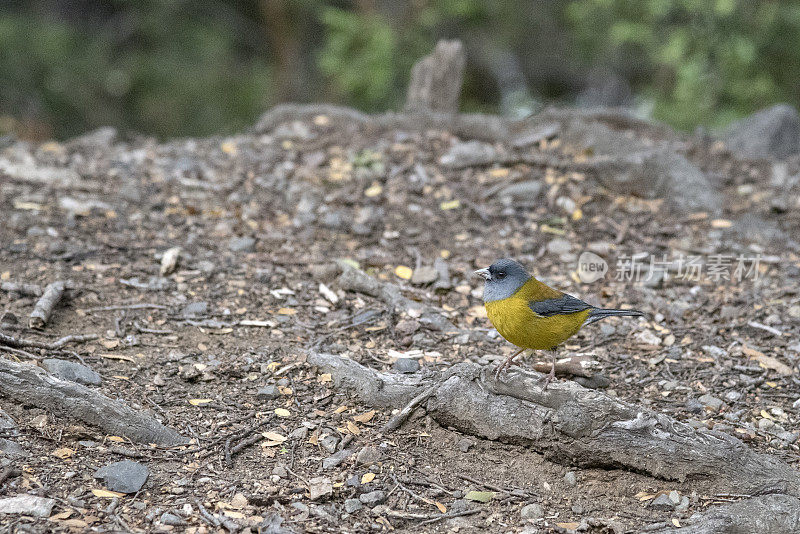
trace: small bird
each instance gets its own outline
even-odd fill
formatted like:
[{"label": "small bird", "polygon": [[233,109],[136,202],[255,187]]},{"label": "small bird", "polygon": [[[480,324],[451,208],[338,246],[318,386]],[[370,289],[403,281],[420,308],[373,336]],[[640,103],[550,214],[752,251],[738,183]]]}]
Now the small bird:
[{"label": "small bird", "polygon": [[[494,374],[498,378],[501,371],[511,366],[514,359],[526,349],[543,350],[553,350],[560,344],[578,332],[583,326],[611,316],[645,316],[643,312],[637,310],[597,308],[577,298],[547,286],[529,274],[523,266],[515,260],[506,258],[495,261],[490,267],[476,270],[475,274],[484,278],[485,284],[483,297],[489,320],[501,335],[520,349],[501,364]],[[545,388],[555,377],[556,355],[553,351],[552,367],[549,374],[543,378]]]}]

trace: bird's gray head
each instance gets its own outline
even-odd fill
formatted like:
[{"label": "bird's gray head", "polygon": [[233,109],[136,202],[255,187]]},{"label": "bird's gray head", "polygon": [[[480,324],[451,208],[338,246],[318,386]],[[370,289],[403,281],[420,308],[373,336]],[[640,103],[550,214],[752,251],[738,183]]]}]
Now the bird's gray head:
[{"label": "bird's gray head", "polygon": [[474,273],[484,278],[485,282],[484,293],[483,298],[484,302],[488,302],[505,299],[511,296],[524,284],[532,277],[519,262],[507,258],[503,258],[495,262],[488,268],[476,270]]}]

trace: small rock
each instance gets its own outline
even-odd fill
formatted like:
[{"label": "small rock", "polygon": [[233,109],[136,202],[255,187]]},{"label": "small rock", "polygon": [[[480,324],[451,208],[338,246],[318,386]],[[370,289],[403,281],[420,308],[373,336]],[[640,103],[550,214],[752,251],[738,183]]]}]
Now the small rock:
[{"label": "small rock", "polygon": [[309,480],[309,484],[310,500],[317,500],[333,493],[333,487],[330,479],[326,477],[316,477]]},{"label": "small rock", "polygon": [[49,358],[42,361],[42,367],[58,378],[86,385],[100,385],[102,381],[100,375],[89,367],[76,362],[58,359]]},{"label": "small rock", "polygon": [[405,319],[398,322],[395,326],[395,331],[400,335],[410,335],[418,331],[421,326],[419,322],[413,319]]},{"label": "small rock", "polygon": [[349,449],[344,449],[324,459],[322,463],[322,469],[329,469],[337,466],[352,455],[353,451]]},{"label": "small rock", "polygon": [[371,446],[367,446],[362,448],[357,455],[356,459],[357,465],[369,465],[377,462],[381,460],[382,455],[379,449],[375,447]]},{"label": "small rock", "polygon": [[345,483],[348,487],[359,487],[361,484],[359,475],[355,474],[348,478]]},{"label": "small rock", "polygon": [[568,485],[572,486],[576,486],[577,482],[576,476],[575,472],[571,471],[570,471],[565,474],[564,479],[564,480]]},{"label": "small rock", "polygon": [[732,403],[740,399],[742,395],[740,391],[728,391],[725,395],[725,397],[726,401]]},{"label": "small rock", "polygon": [[719,346],[713,345],[705,345],[701,348],[710,356],[716,358],[721,358],[727,356],[727,352]]},{"label": "small rock", "polygon": [[308,428],[304,427],[299,427],[291,432],[288,437],[291,439],[295,439],[302,440],[306,438],[308,433]]},{"label": "small rock", "polygon": [[704,409],[703,404],[699,400],[692,398],[686,400],[686,408],[689,412],[697,414],[703,413]]},{"label": "small rock", "polygon": [[230,240],[228,244],[228,249],[233,252],[253,252],[255,248],[256,239],[247,235],[242,237],[235,237]]},{"label": "small rock", "polygon": [[434,267],[430,266],[425,266],[415,269],[412,274],[411,283],[415,285],[426,285],[432,283],[436,281],[438,277],[438,272]]},{"label": "small rock", "polygon": [[752,158],[784,158],[800,151],[800,114],[789,104],[778,104],[777,105],[761,110],[730,126],[723,139],[728,148],[734,153]]},{"label": "small rock", "polygon": [[172,526],[181,526],[187,524],[180,516],[168,512],[164,512],[160,517],[159,520],[162,524]]},{"label": "small rock", "polygon": [[460,451],[465,453],[469,451],[469,449],[475,445],[475,442],[467,438],[462,438],[458,440],[458,444],[457,445]]},{"label": "small rock", "polygon": [[0,452],[4,455],[11,458],[17,458],[27,456],[28,452],[20,445],[16,442],[5,438],[0,438]]},{"label": "small rock", "polygon": [[149,476],[149,469],[141,463],[129,460],[124,460],[107,465],[97,470],[94,475],[95,478],[103,479],[106,486],[109,490],[124,493],[135,493],[140,490]]},{"label": "small rock", "polygon": [[339,442],[338,438],[334,436],[327,436],[320,441],[320,445],[330,454],[334,453]]},{"label": "small rock", "polygon": [[258,389],[257,394],[257,398],[267,400],[272,400],[282,396],[276,385],[267,385]]},{"label": "small rock", "polygon": [[377,490],[368,493],[362,494],[358,499],[365,505],[371,507],[381,504],[386,500],[386,493],[381,490]]},{"label": "small rock", "polygon": [[363,508],[362,502],[358,499],[345,499],[344,506],[346,513],[351,514]]},{"label": "small rock", "polygon": [[493,146],[487,143],[473,140],[473,141],[457,143],[453,145],[447,153],[442,156],[439,161],[440,165],[453,169],[465,168],[494,162],[497,157],[497,152]]},{"label": "small rock", "polygon": [[557,238],[550,241],[547,246],[548,251],[552,254],[556,255],[560,255],[571,251],[572,245],[567,239]]},{"label": "small rock", "polygon": [[775,425],[774,421],[771,420],[767,418],[761,418],[758,422],[758,428],[763,431],[769,430],[771,428]]},{"label": "small rock", "polygon": [[524,200],[528,201],[535,200],[539,195],[542,189],[542,183],[538,180],[531,180],[510,185],[502,189],[498,194],[499,198],[508,197],[514,200]]},{"label": "small rock", "polygon": [[544,517],[544,512],[542,508],[538,503],[532,503],[525,506],[521,509],[521,517],[526,520],[536,520]]},{"label": "small rock", "polygon": [[286,468],[282,465],[278,464],[273,469],[271,474],[276,475],[284,479],[287,475],[288,477],[288,472]]},{"label": "small rock", "polygon": [[11,514],[18,514],[36,517],[49,517],[56,500],[27,494],[20,494],[20,495],[0,499],[0,513]]},{"label": "small rock", "polygon": [[721,399],[715,397],[709,394],[705,394],[698,398],[699,402],[701,402],[706,409],[714,412],[718,412],[724,403]]},{"label": "small rock", "polygon": [[668,496],[670,500],[674,505],[678,505],[681,501],[681,497],[680,493],[676,490],[671,490]]},{"label": "small rock", "polygon": [[600,325],[600,331],[603,336],[610,336],[615,334],[616,332],[616,328],[612,325],[608,323],[605,323],[601,322]]},{"label": "small rock", "polygon": [[186,318],[196,317],[204,315],[208,312],[208,303],[204,301],[194,302],[188,304],[184,307],[182,311],[182,315]]},{"label": "small rock", "polygon": [[688,509],[690,502],[690,501],[689,497],[685,495],[681,497],[680,504],[678,504],[675,508],[676,511],[684,511]]},{"label": "small rock", "polygon": [[670,499],[669,495],[665,494],[659,494],[656,498],[652,500],[649,506],[657,510],[668,511],[672,511],[675,507],[675,503]]},{"label": "small rock", "polygon": [[408,374],[416,372],[420,369],[420,365],[417,359],[413,358],[398,358],[393,365],[393,369],[401,373],[408,373]]}]

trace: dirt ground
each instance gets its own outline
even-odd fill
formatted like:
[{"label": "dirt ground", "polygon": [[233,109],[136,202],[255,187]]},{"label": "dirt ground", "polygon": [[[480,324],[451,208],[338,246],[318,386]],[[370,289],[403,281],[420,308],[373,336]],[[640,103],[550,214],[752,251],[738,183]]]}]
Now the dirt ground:
[{"label": "dirt ground", "polygon": [[[111,142],[101,136],[35,146],[17,142],[0,148],[0,210],[0,279],[44,285],[70,279],[76,287],[40,332],[25,328],[37,298],[0,291],[4,334],[49,342],[69,334],[99,334],[99,339],[53,351],[26,349],[31,355],[81,361],[102,375],[101,392],[154,415],[192,441],[188,446],[168,448],[137,444],[0,394],[0,406],[16,423],[19,432],[4,431],[29,453],[22,457],[0,456],[0,467],[16,466],[22,473],[0,482],[0,497],[29,492],[57,499],[50,518],[6,516],[1,522],[20,532],[107,530],[203,532],[231,529],[255,532],[354,532],[381,531],[458,532],[634,532],[652,523],[678,524],[711,504],[737,498],[716,493],[706,481],[672,482],[622,470],[580,468],[554,463],[523,447],[466,436],[438,425],[419,411],[398,431],[384,435],[379,430],[391,415],[356,403],[336,391],[329,379],[304,362],[308,350],[341,354],[374,368],[392,370],[398,357],[409,356],[428,368],[444,368],[466,359],[493,366],[514,349],[495,334],[476,340],[431,331],[412,317],[395,316],[379,300],[337,288],[334,259],[346,258],[379,279],[399,285],[407,297],[440,307],[459,328],[492,332],[482,309],[480,280],[470,274],[500,257],[515,257],[549,284],[597,305],[643,309],[649,319],[612,319],[586,328],[559,350],[562,355],[588,354],[601,364],[609,393],[694,424],[731,433],[758,449],[797,464],[800,330],[797,186],[789,192],[776,183],[777,169],[764,162],[739,161],[717,144],[687,140],[689,154],[724,193],[724,213],[669,213],[661,199],[648,200],[611,193],[588,174],[512,163],[449,169],[438,160],[461,140],[444,131],[397,131],[350,127],[320,115],[310,122],[288,122],[269,134],[158,143],[145,138]],[[705,268],[697,281],[669,271],[664,281],[617,279],[618,267],[639,252],[657,259],[699,256]],[[144,463],[151,473],[141,492],[113,498],[93,476],[97,468],[125,458]],[[607,276],[585,284],[575,273],[579,253],[592,250],[610,263]],[[739,257],[747,258],[741,282],[707,276],[712,255],[729,256],[731,279]],[[687,509],[661,510],[650,505],[658,493],[673,490],[690,498]],[[542,184],[540,195],[528,199],[497,194],[507,184],[533,180]],[[451,280],[436,287],[423,275],[437,258],[444,260]],[[181,249],[176,270],[161,276],[161,256],[173,246]],[[322,463],[342,448],[342,440],[355,454],[325,470]],[[556,139],[539,143],[540,150],[568,154]],[[3,358],[27,362],[32,358],[0,347]],[[471,491],[493,492],[481,503]]]}]

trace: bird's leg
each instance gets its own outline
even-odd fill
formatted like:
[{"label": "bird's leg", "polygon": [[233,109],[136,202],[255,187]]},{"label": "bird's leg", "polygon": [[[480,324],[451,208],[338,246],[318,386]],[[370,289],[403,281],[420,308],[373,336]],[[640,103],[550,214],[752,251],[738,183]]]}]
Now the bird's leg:
[{"label": "bird's leg", "polygon": [[498,366],[495,372],[495,379],[499,379],[500,373],[505,369],[506,369],[512,365],[514,359],[526,349],[521,348],[520,349]]},{"label": "bird's leg", "polygon": [[550,382],[552,382],[555,378],[555,370],[557,354],[556,351],[551,351],[552,357],[552,363],[550,372],[539,380],[543,383],[543,390],[546,390]]}]

